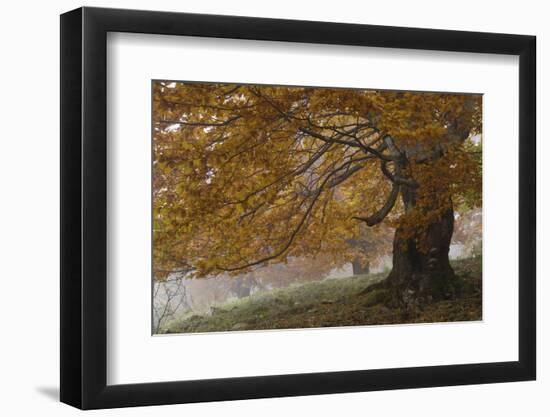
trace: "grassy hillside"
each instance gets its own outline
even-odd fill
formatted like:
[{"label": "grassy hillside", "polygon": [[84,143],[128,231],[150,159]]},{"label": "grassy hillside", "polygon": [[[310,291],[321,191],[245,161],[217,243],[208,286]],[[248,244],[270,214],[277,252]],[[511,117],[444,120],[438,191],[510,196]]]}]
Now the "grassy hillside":
[{"label": "grassy hillside", "polygon": [[451,262],[460,280],[462,289],[460,298],[452,300],[435,302],[414,311],[406,311],[388,307],[381,303],[382,295],[379,290],[368,293],[362,293],[365,288],[383,279],[385,274],[360,275],[341,279],[329,279],[265,293],[261,293],[212,308],[211,315],[195,315],[171,322],[165,329],[166,333],[185,333],[248,330],[328,327],[385,324],[481,320],[482,313],[481,290],[481,257]]}]

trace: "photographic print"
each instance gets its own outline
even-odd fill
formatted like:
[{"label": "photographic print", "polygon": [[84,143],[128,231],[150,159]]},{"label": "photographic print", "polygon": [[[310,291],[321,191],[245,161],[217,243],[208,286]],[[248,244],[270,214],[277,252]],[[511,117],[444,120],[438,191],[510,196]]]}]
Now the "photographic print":
[{"label": "photographic print", "polygon": [[152,334],[167,334],[470,321],[482,320],[482,95],[469,93],[401,91],[364,89],[154,80],[152,84],[152,203],[153,207]]}]

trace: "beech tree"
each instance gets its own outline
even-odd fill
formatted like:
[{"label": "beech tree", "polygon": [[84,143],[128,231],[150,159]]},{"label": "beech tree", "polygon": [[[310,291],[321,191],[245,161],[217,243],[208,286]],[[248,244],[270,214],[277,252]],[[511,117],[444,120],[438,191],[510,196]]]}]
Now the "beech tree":
[{"label": "beech tree", "polygon": [[481,148],[478,144],[481,131],[481,95],[348,89],[173,82],[153,82],[154,173],[154,276],[160,280],[172,271],[187,271],[198,277],[227,273],[238,274],[295,257],[321,256],[337,267],[366,255],[356,243],[368,234],[370,239],[394,227],[392,271],[381,286],[390,290],[400,301],[452,297],[455,276],[448,257],[456,207],[472,207],[481,205]]}]

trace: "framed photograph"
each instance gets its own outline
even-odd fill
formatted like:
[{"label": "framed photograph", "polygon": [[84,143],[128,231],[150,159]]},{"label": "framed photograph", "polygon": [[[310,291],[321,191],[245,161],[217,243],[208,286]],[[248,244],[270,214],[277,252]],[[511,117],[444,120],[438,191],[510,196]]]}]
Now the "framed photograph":
[{"label": "framed photograph", "polygon": [[535,380],[536,373],[535,37],[531,36],[85,7],[61,15],[61,402],[86,409]]}]

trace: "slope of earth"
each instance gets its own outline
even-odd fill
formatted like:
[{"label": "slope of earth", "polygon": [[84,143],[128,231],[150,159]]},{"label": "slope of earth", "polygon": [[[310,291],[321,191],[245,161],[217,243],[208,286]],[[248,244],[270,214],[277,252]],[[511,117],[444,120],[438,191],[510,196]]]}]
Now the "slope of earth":
[{"label": "slope of earth", "polygon": [[248,297],[211,308],[211,314],[189,316],[169,323],[163,333],[190,333],[251,330],[331,327],[347,326],[464,321],[482,320],[482,259],[478,257],[451,262],[459,280],[460,294],[457,298],[429,303],[419,308],[405,310],[385,305],[383,290],[363,291],[368,287],[384,278],[384,274],[359,275],[340,279],[328,279],[264,293],[258,293]]}]

